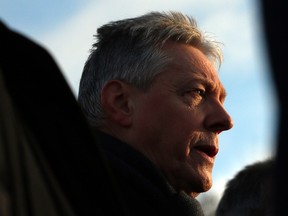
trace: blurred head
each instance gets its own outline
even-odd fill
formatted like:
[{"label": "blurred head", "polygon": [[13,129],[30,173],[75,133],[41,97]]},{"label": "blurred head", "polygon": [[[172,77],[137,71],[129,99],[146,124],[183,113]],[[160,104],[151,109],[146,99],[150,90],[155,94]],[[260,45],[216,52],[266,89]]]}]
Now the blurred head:
[{"label": "blurred head", "polygon": [[274,171],[275,167],[275,160],[272,158],[265,160],[256,162],[252,164],[248,165],[241,170],[231,179],[227,182],[226,187],[218,205],[216,211],[216,216],[243,216],[241,215],[250,216],[271,216],[275,215],[274,210],[274,195],[275,175]]},{"label": "blurred head", "polygon": [[85,65],[80,83],[78,101],[83,111],[91,125],[120,139],[144,154],[150,160],[159,167],[176,190],[183,191],[195,197],[198,193],[209,190],[212,185],[212,171],[215,157],[218,151],[218,134],[233,127],[231,118],[224,108],[225,90],[218,77],[217,69],[222,63],[222,54],[217,42],[213,40],[208,40],[198,28],[194,19],[177,12],[162,13],[152,12],[145,15],[131,19],[112,22],[99,28],[96,35],[97,40]]}]

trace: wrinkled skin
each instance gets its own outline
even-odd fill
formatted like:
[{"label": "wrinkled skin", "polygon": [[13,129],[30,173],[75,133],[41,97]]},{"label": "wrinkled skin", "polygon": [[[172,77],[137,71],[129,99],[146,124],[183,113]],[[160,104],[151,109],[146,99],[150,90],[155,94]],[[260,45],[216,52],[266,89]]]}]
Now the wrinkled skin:
[{"label": "wrinkled skin", "polygon": [[[122,97],[118,97],[117,106],[122,109],[122,113],[117,115],[113,114],[111,118],[113,122],[108,119],[103,130],[113,134],[134,147],[145,155],[162,170],[164,174],[173,187],[178,191],[184,191],[192,197],[196,197],[199,193],[204,192],[210,189],[212,185],[212,170],[214,165],[215,157],[219,149],[218,136],[222,131],[229,130],[234,126],[231,118],[224,108],[225,90],[220,81],[216,70],[214,66],[201,51],[188,45],[170,42],[166,44],[164,48],[169,54],[172,60],[170,65],[161,73],[157,75],[152,85],[146,92],[125,84],[120,81],[111,82],[107,87],[107,93],[114,85],[116,93],[123,92]],[[116,85],[120,88],[116,91]]]}]

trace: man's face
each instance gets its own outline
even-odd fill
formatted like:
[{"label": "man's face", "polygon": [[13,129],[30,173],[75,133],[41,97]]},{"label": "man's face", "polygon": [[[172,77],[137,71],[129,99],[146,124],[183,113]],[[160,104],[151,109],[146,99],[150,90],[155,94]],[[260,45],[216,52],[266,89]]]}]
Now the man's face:
[{"label": "man's face", "polygon": [[164,72],[157,75],[148,91],[143,92],[135,89],[133,124],[134,130],[137,137],[137,143],[133,145],[143,153],[162,170],[164,174],[175,189],[179,191],[184,191],[194,197],[199,193],[209,190],[212,185],[212,170],[215,158],[219,148],[218,141],[218,134],[224,130],[228,130],[233,127],[232,119],[225,110],[223,106],[225,95],[225,91],[218,77],[218,75],[213,65],[202,52],[188,45],[176,43],[169,43],[164,47],[172,59],[172,63]]}]

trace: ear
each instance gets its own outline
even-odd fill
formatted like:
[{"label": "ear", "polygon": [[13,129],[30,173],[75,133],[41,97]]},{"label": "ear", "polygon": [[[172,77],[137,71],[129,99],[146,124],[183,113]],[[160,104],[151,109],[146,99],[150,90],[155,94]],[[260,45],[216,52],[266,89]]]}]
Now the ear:
[{"label": "ear", "polygon": [[101,95],[101,102],[104,109],[104,111],[109,119],[121,125],[126,127],[130,125],[131,123],[132,116],[133,110],[132,104],[130,100],[130,89],[131,87],[125,83],[119,80],[112,80],[107,83],[106,84],[102,90]]}]

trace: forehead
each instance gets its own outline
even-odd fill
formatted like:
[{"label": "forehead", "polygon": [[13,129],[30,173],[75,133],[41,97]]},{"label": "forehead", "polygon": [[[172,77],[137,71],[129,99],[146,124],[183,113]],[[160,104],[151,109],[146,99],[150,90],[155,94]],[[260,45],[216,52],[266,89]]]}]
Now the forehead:
[{"label": "forehead", "polygon": [[171,42],[164,45],[164,49],[170,59],[170,63],[167,68],[165,75],[163,73],[163,77],[167,77],[164,79],[170,79],[171,82],[178,83],[179,81],[179,85],[184,85],[187,83],[199,83],[204,85],[207,87],[220,92],[220,94],[224,96],[226,95],[225,90],[220,80],[214,64],[198,49],[189,45],[180,43]]},{"label": "forehead", "polygon": [[171,65],[169,66],[174,67],[188,72],[192,70],[195,76],[203,77],[203,76],[207,79],[211,79],[215,78],[215,75],[218,79],[218,75],[213,63],[198,49],[190,45],[185,44],[181,43],[171,42],[167,42],[164,47],[164,50],[169,57],[171,61],[170,60]]}]

